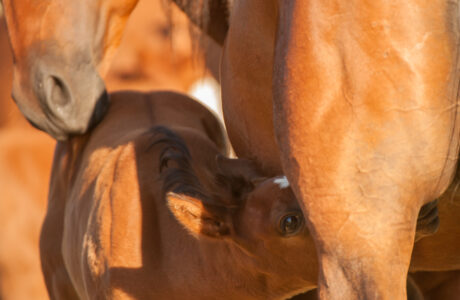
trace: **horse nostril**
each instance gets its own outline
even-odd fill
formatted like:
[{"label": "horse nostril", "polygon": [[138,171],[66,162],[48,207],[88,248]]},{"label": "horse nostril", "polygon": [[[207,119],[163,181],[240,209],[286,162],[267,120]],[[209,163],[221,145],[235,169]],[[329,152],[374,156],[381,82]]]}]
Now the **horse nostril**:
[{"label": "horse nostril", "polygon": [[60,107],[64,107],[68,105],[71,101],[71,96],[69,91],[64,81],[59,78],[55,76],[49,76],[46,82],[45,86],[46,92],[46,96],[48,99],[48,103],[53,106]]}]

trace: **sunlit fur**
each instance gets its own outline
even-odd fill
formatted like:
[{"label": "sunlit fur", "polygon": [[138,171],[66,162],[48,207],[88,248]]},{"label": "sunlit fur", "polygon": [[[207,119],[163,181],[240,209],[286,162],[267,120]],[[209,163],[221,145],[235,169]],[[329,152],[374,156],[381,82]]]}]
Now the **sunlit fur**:
[{"label": "sunlit fur", "polygon": [[137,0],[107,0],[85,1],[45,0],[34,1],[28,0],[2,0],[14,61],[14,74],[12,95],[21,111],[33,125],[47,132],[56,139],[65,140],[69,135],[84,133],[102,118],[107,105],[104,83],[99,75],[107,72],[108,64],[121,39],[122,31],[129,15],[137,3]]},{"label": "sunlit fur", "polygon": [[[283,299],[314,287],[318,270],[314,244],[303,222],[294,236],[284,236],[280,228],[280,221],[285,214],[301,211],[290,188],[281,189],[269,178],[264,178],[250,161],[226,158],[227,149],[222,128],[214,115],[198,103],[183,95],[165,92],[146,94],[123,92],[111,95],[112,103],[104,121],[86,136],[75,138],[57,146],[50,188],[49,207],[41,235],[41,253],[45,278],[52,298],[69,299],[77,298],[154,299]],[[294,255],[299,252],[309,253],[308,257]]]},{"label": "sunlit fur", "polygon": [[456,166],[458,139],[457,95],[459,78],[457,74],[458,10],[457,1],[320,1],[235,0],[222,58],[221,75],[224,115],[230,139],[238,156],[252,158],[267,172],[277,173],[283,169],[302,207],[318,246],[321,270],[319,274],[320,299],[405,299],[405,280],[414,238],[416,217],[421,205],[437,198],[447,187]]},{"label": "sunlit fur", "polygon": [[[449,184],[456,164],[458,144],[457,104],[458,78],[457,73],[458,9],[456,1],[320,1],[234,0],[222,64],[223,109],[229,136],[238,156],[254,160],[265,173],[273,176],[285,173],[300,203],[318,246],[321,269],[319,280],[321,298],[353,299],[359,297],[391,299],[403,299],[405,295],[405,275],[408,269],[417,213],[421,206],[439,196]],[[31,121],[64,139],[70,129],[45,120],[52,115],[52,109],[43,114],[29,78],[33,72],[29,62],[43,60],[43,54],[36,51],[33,57],[25,57],[34,49],[31,42],[62,33],[60,41],[76,40],[80,44],[65,43],[61,53],[69,53],[73,66],[77,57],[89,60],[85,77],[93,84],[98,81],[97,68],[103,68],[104,55],[116,47],[116,39],[123,26],[133,2],[113,1],[88,5],[87,1],[73,1],[69,7],[53,0],[45,19],[42,5],[25,0],[19,1],[3,0],[16,62],[14,93],[19,105]],[[70,127],[79,132],[87,130],[94,101],[84,107],[85,116]],[[77,16],[81,19],[94,20],[87,25],[110,24],[96,29],[68,25],[81,24],[74,20],[57,16]],[[83,90],[92,92],[92,102],[102,90],[100,81],[98,86],[87,90],[81,86],[70,89],[79,98]],[[91,49],[91,54],[74,55],[80,49]],[[43,32],[37,31],[37,19],[43,20]],[[103,19],[97,13],[110,18],[103,22],[94,22]],[[105,12],[120,13],[119,19]],[[78,29],[85,29],[81,35],[73,33]],[[75,14],[66,14],[62,8],[68,9]],[[48,48],[42,48],[47,53],[54,53]],[[63,101],[69,97],[56,97]]]}]

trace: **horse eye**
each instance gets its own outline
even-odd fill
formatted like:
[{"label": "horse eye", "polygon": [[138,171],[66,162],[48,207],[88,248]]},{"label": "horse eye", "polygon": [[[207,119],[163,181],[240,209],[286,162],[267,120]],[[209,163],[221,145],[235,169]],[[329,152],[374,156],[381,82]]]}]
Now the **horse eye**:
[{"label": "horse eye", "polygon": [[303,218],[301,214],[299,213],[289,213],[281,218],[279,225],[279,229],[282,235],[288,236],[296,234],[301,228],[303,224]]}]

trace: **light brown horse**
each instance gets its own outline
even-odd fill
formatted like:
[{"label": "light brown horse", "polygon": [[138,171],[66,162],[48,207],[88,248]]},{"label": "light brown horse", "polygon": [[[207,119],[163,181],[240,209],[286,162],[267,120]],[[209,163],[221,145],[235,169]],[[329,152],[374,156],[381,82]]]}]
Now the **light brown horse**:
[{"label": "light brown horse", "polygon": [[[318,266],[314,243],[303,223],[300,208],[284,177],[264,178],[250,160],[228,159],[218,156],[226,153],[225,138],[217,119],[201,105],[183,95],[165,92],[148,94],[121,92],[112,95],[112,106],[102,123],[86,136],[76,137],[57,146],[51,182],[48,211],[42,233],[41,248],[43,269],[50,294],[53,299],[97,298],[176,299],[281,299],[316,287]],[[298,250],[308,254],[306,258],[294,255]]]},{"label": "light brown horse", "polygon": [[[458,216],[460,215],[460,192],[458,189],[458,185],[460,178],[458,173],[455,180],[448,189],[440,198],[436,208],[433,203],[427,205],[423,207],[418,219],[417,232],[421,237],[426,230],[422,229],[427,223],[436,224],[432,218],[438,215],[440,220],[439,227],[436,233],[428,235],[422,238],[414,244],[409,271],[410,275],[407,282],[407,291],[408,299],[425,300],[458,300],[460,288],[460,224]],[[315,295],[316,291],[310,291],[308,295],[295,297],[294,300],[311,299],[315,299]]]},{"label": "light brown horse", "polygon": [[416,216],[421,206],[441,195],[451,180],[458,154],[457,76],[458,13],[457,2],[439,1],[427,3],[395,1],[354,2],[234,0],[232,4],[221,69],[223,105],[228,133],[237,154],[255,160],[265,172],[276,174],[283,168],[292,182],[294,190],[302,204],[317,244],[321,269],[319,285],[321,298],[340,299],[364,298],[400,299],[405,297],[404,285],[413,243]]},{"label": "light brown horse", "polygon": [[0,17],[0,83],[0,128],[9,127],[13,125],[15,127],[29,127],[26,121],[17,108],[15,104],[11,99],[11,89],[13,69],[13,64],[11,51],[9,45],[5,21],[3,17]]},{"label": "light brown horse", "polygon": [[[8,29],[14,61],[13,97],[21,111],[34,126],[45,131],[58,140],[64,140],[71,135],[84,133],[98,122],[102,118],[108,103],[105,87],[101,77],[106,74],[113,56],[122,38],[122,34],[128,18],[139,0],[60,1],[1,0]],[[214,25],[211,31],[217,33],[225,33]],[[220,12],[220,6],[209,9]]]},{"label": "light brown horse", "polygon": [[[223,158],[226,151],[224,134],[218,120],[204,107],[184,95],[166,92],[148,94],[122,92],[111,95],[112,103],[104,120],[86,136],[74,138],[57,146],[50,188],[49,207],[42,234],[41,251],[44,273],[52,299],[94,299],[282,299],[315,287],[317,268],[314,243],[303,221],[302,213],[284,177],[266,178],[261,176],[249,160]],[[295,255],[298,251],[312,254],[307,258]]]},{"label": "light brown horse", "polygon": [[[49,299],[41,271],[38,244],[40,228],[46,211],[46,203],[54,142],[43,133],[31,128],[11,99],[11,88],[13,65],[4,19],[0,17],[0,104],[0,178],[0,224],[0,299],[5,300],[34,299]],[[188,20],[176,10],[171,10],[172,18],[168,20],[159,0],[141,0],[133,12],[120,45],[120,49],[116,54],[107,74],[104,79],[108,90],[123,89],[146,89],[159,88],[186,91],[196,79],[204,74],[200,62],[195,62],[191,47],[183,38],[188,38]],[[167,30],[172,30],[173,40],[168,37]],[[167,26],[172,22],[172,29]]]},{"label": "light brown horse", "polygon": [[438,197],[447,187],[455,170],[458,148],[457,94],[458,86],[458,10],[456,2],[442,1],[285,1],[235,0],[233,6],[227,38],[225,42],[222,70],[223,109],[229,136],[238,156],[257,159],[266,171],[275,173],[284,169],[302,206],[317,245],[320,266],[319,295],[320,299],[404,299],[407,273],[414,239],[416,216],[422,205]]},{"label": "light brown horse", "polygon": [[[448,186],[456,164],[458,144],[457,100],[458,80],[457,71],[458,11],[456,2],[442,1],[421,2],[417,1],[318,1],[234,0],[230,14],[230,25],[225,42],[222,68],[223,106],[230,138],[238,156],[255,159],[264,172],[275,175],[284,169],[300,202],[317,245],[320,265],[320,297],[336,299],[374,298],[401,299],[405,297],[405,275],[408,269],[415,232],[416,216],[421,206],[438,197]],[[95,99],[102,94],[96,69],[103,69],[120,36],[124,23],[136,1],[81,1],[62,4],[55,1],[32,5],[27,1],[3,0],[16,64],[15,96],[28,118],[61,139],[69,133],[85,131],[96,100],[90,100],[88,106],[75,99]],[[31,62],[43,61],[51,55],[57,71],[70,70],[76,79],[84,77],[92,86],[71,84],[65,75],[36,70]],[[73,119],[78,126],[68,126],[61,121],[66,110],[83,115]],[[48,80],[45,96],[37,98],[42,73]],[[75,71],[73,65],[84,66]]]},{"label": "light brown horse", "polygon": [[60,140],[67,138],[71,134],[84,133],[101,119],[107,105],[107,97],[104,84],[98,72],[105,73],[108,67],[108,59],[120,42],[122,30],[137,1],[123,1],[125,0],[68,2],[58,1],[31,1],[27,0],[13,1],[2,1],[14,59],[13,97],[22,112],[32,124]]}]

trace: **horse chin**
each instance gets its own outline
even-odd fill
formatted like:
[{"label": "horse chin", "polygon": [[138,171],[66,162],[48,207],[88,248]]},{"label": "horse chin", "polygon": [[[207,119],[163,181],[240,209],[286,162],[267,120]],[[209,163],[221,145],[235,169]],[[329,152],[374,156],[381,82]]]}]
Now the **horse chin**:
[{"label": "horse chin", "polygon": [[108,109],[109,103],[109,98],[106,90],[104,90],[97,99],[97,100],[92,106],[89,102],[88,108],[85,112],[91,111],[91,114],[86,113],[87,118],[85,115],[75,114],[75,117],[68,120],[64,123],[53,124],[53,118],[48,117],[48,123],[52,125],[48,128],[53,129],[49,131],[45,130],[54,138],[59,141],[63,141],[67,139],[72,136],[85,134],[91,130],[99,124],[105,115]]},{"label": "horse chin", "polygon": [[66,141],[72,136],[84,134],[97,126],[106,114],[109,104],[109,98],[105,89],[103,89],[99,96],[94,99],[98,100],[91,102],[87,102],[83,101],[79,111],[83,111],[83,114],[77,113],[77,110],[64,120],[55,116],[50,108],[46,105],[44,105],[38,100],[40,109],[34,110],[30,109],[28,105],[24,105],[23,99],[13,92],[13,98],[21,112],[30,124],[37,129],[45,132],[58,141]]}]

